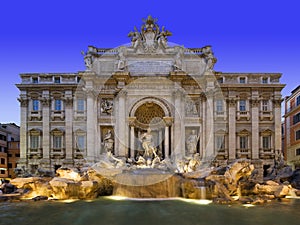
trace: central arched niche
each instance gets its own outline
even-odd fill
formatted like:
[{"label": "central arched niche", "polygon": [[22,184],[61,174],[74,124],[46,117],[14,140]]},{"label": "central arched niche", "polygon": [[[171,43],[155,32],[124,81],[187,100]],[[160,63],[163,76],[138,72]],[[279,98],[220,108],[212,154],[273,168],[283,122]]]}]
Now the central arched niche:
[{"label": "central arched niche", "polygon": [[[131,151],[130,155],[136,158],[143,154],[143,150],[140,139],[141,135],[149,128],[151,129],[151,133],[153,137],[153,143],[161,157],[164,158],[171,153],[169,151],[170,144],[169,141],[165,142],[166,138],[169,140],[169,128],[170,124],[167,125],[165,119],[170,117],[170,111],[168,107],[165,103],[158,99],[152,97],[148,97],[140,100],[133,106],[130,114],[131,118],[134,118],[134,121],[131,125],[132,132],[131,135],[130,142],[135,142],[130,144]],[[132,137],[134,133],[134,138]]]},{"label": "central arched niche", "polygon": [[152,129],[157,129],[164,125],[162,124],[163,120],[163,117],[165,117],[165,115],[164,111],[160,106],[153,102],[147,102],[140,106],[139,106],[135,112],[134,116],[136,117],[137,125],[139,127],[144,129],[149,127]]}]

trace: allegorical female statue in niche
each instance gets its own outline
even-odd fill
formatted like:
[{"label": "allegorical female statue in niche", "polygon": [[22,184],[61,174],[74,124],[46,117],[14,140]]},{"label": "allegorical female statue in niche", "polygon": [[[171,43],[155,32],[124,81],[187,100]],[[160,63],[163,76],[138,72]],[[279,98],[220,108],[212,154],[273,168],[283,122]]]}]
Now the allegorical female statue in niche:
[{"label": "allegorical female statue in niche", "polygon": [[188,154],[195,155],[193,154],[197,153],[197,145],[199,140],[199,136],[196,134],[196,130],[192,130],[190,135],[187,137],[186,142],[188,153]]},{"label": "allegorical female statue in niche", "polygon": [[113,152],[114,140],[113,141],[111,130],[108,130],[103,139],[103,144],[105,152]]}]

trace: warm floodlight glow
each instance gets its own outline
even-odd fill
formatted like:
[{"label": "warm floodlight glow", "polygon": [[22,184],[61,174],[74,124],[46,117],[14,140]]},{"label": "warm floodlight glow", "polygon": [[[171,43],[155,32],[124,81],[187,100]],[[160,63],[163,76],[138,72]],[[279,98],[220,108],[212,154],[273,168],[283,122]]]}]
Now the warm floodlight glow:
[{"label": "warm floodlight glow", "polygon": [[239,198],[239,196],[232,196],[233,199],[237,201]]},{"label": "warm floodlight glow", "polygon": [[188,199],[180,198],[179,200],[190,203],[194,204],[203,205],[207,205],[213,202],[211,201],[213,200],[203,199]]},{"label": "warm floodlight glow", "polygon": [[300,197],[296,196],[287,196],[284,198],[291,199],[300,199]]},{"label": "warm floodlight glow", "polygon": [[252,204],[243,204],[243,206],[247,208],[256,206]]},{"label": "warm floodlight glow", "polygon": [[108,196],[104,198],[106,198],[112,200],[120,201],[121,200],[128,200],[128,198],[123,196]]},{"label": "warm floodlight glow", "polygon": [[176,198],[130,198],[122,196],[108,196],[104,198],[106,198],[112,200],[120,201],[124,200],[139,201],[168,201],[177,200],[189,203],[201,205],[207,205],[213,202],[211,201],[213,200],[201,199],[189,199],[174,197]]},{"label": "warm floodlight glow", "polygon": [[60,200],[60,202],[67,203],[72,203],[78,201],[78,199],[67,199],[65,200]]}]

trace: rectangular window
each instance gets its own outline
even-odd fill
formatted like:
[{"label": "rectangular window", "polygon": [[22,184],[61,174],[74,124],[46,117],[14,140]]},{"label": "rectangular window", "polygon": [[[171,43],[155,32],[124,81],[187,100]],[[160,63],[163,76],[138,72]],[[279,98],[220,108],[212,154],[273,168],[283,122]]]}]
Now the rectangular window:
[{"label": "rectangular window", "polygon": [[300,97],[299,95],[296,99],[296,106],[300,105]]},{"label": "rectangular window", "polygon": [[263,84],[267,84],[268,83],[268,79],[269,78],[266,77],[262,78],[262,82]]},{"label": "rectangular window", "polygon": [[8,157],[12,157],[12,154],[10,153],[9,152]]},{"label": "rectangular window", "polygon": [[296,150],[296,155],[300,155],[300,148],[299,148],[297,149]]},{"label": "rectangular window", "polygon": [[5,174],[5,170],[0,169],[1,174]]},{"label": "rectangular window", "polygon": [[295,136],[296,140],[299,140],[300,138],[300,130],[297,130]]},{"label": "rectangular window", "polygon": [[224,83],[223,77],[219,78],[218,79],[219,84],[220,83]]},{"label": "rectangular window", "polygon": [[216,100],[216,111],[219,112],[223,112],[223,101],[221,100]]},{"label": "rectangular window", "polygon": [[8,168],[12,168],[12,163],[8,163]]},{"label": "rectangular window", "polygon": [[30,148],[33,149],[38,149],[39,143],[38,144],[39,140],[39,136],[30,136]]},{"label": "rectangular window", "polygon": [[246,78],[244,77],[240,77],[239,79],[239,83],[244,84],[246,83]]},{"label": "rectangular window", "polygon": [[77,77],[77,83],[80,83],[81,79],[81,77]]},{"label": "rectangular window", "polygon": [[225,149],[225,140],[224,136],[217,136],[216,139],[216,144],[217,150],[221,150]]},{"label": "rectangular window", "polygon": [[247,141],[247,137],[245,136],[241,136],[240,139],[240,149],[247,149],[248,147]]},{"label": "rectangular window", "polygon": [[39,109],[39,100],[35,99],[32,101],[32,110],[34,111],[38,111]]},{"label": "rectangular window", "polygon": [[77,136],[77,146],[79,150],[83,150],[85,147],[85,136]]},{"label": "rectangular window", "polygon": [[269,111],[269,101],[267,100],[262,100],[262,111]]},{"label": "rectangular window", "polygon": [[38,83],[38,78],[34,77],[36,78],[32,78],[32,83]]},{"label": "rectangular window", "polygon": [[61,149],[62,147],[62,136],[54,136],[53,141],[53,148],[56,149]]},{"label": "rectangular window", "polygon": [[239,111],[246,111],[246,100],[240,100],[239,103]]},{"label": "rectangular window", "polygon": [[18,154],[15,154],[15,157],[20,157],[20,154],[16,153]]},{"label": "rectangular window", "polygon": [[61,101],[60,99],[56,99],[55,102],[55,111],[61,111],[62,110],[62,106]]},{"label": "rectangular window", "polygon": [[5,164],[5,158],[1,158],[1,164]]},{"label": "rectangular window", "polygon": [[263,136],[263,149],[270,149],[270,136]]},{"label": "rectangular window", "polygon": [[60,77],[55,77],[54,79],[54,83],[60,83]]},{"label": "rectangular window", "polygon": [[77,99],[77,111],[82,111],[80,112],[84,111],[84,99]]},{"label": "rectangular window", "polygon": [[295,124],[299,122],[300,120],[300,113],[299,113],[293,116],[293,124]]}]

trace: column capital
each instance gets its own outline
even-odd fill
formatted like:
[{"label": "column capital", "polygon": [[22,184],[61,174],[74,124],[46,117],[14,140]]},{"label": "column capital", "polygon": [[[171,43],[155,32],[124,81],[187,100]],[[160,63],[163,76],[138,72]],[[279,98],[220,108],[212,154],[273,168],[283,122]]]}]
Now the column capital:
[{"label": "column capital", "polygon": [[184,94],[182,90],[181,89],[177,89],[173,91],[173,96],[176,98],[181,98],[183,95]]},{"label": "column capital", "polygon": [[236,105],[236,99],[234,98],[229,98],[226,100],[228,105],[230,106],[228,107],[235,107]]},{"label": "column capital", "polygon": [[163,117],[164,123],[165,121],[166,126],[171,126],[173,122],[173,117]]},{"label": "column capital", "polygon": [[125,90],[120,90],[118,94],[119,97],[126,97],[127,95],[127,91]]},{"label": "column capital", "polygon": [[136,118],[137,117],[129,117],[128,120],[129,126],[134,127],[135,126]]},{"label": "column capital", "polygon": [[274,99],[273,102],[274,106],[277,107],[281,107],[282,99]]},{"label": "column capital", "polygon": [[97,94],[94,88],[88,87],[90,88],[83,88],[83,90],[87,96],[88,97],[93,98],[97,96]]},{"label": "column capital", "polygon": [[18,97],[18,101],[20,102],[21,107],[27,107],[28,105],[28,99],[23,97],[20,97],[19,99]]},{"label": "column capital", "polygon": [[48,107],[46,106],[50,106],[50,102],[51,102],[50,98],[48,98],[44,97],[40,99],[40,101],[42,105]]},{"label": "column capital", "polygon": [[209,98],[213,98],[215,93],[216,92],[212,89],[210,90],[209,90],[204,93],[207,99]]},{"label": "column capital", "polygon": [[260,102],[259,99],[255,98],[251,99],[250,98],[250,102],[252,106],[253,107],[258,107]]},{"label": "column capital", "polygon": [[73,98],[71,97],[65,97],[64,99],[66,106],[72,106],[73,102]]}]

